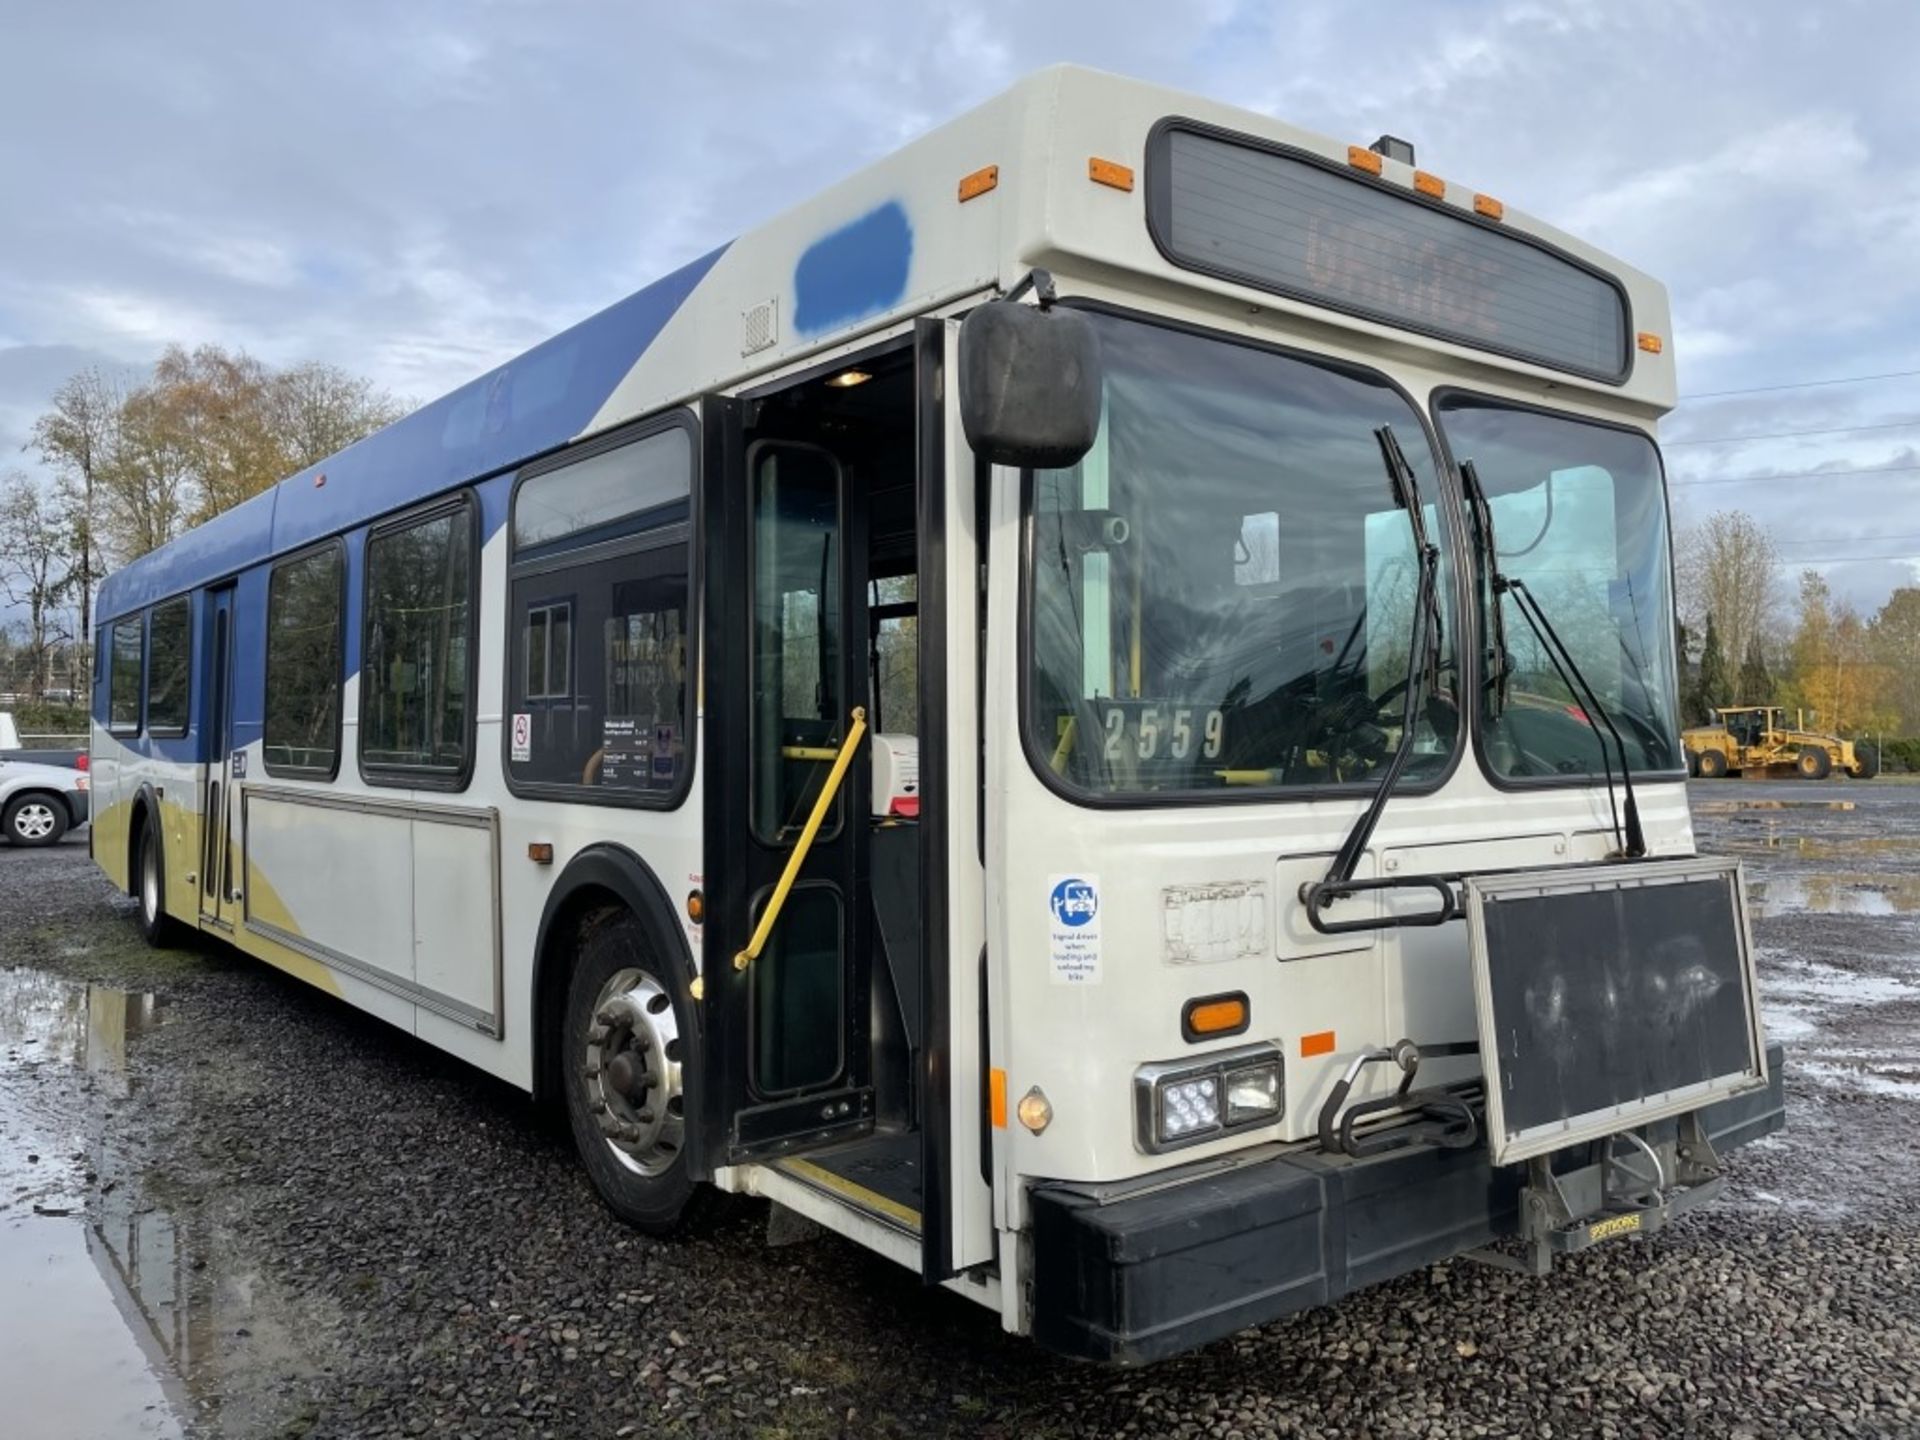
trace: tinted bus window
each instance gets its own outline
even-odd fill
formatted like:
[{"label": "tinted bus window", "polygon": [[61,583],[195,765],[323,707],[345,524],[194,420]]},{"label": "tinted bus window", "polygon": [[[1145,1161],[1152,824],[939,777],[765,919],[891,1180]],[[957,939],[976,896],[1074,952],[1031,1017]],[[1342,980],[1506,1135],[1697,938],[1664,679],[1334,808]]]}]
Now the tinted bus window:
[{"label": "tinted bus window", "polygon": [[473,518],[470,503],[370,537],[367,548],[367,616],[361,666],[360,717],[361,759],[367,772],[390,771],[388,778],[409,782],[423,773],[457,777],[465,768],[470,751],[472,651]]},{"label": "tinted bus window", "polygon": [[676,427],[524,479],[514,501],[508,711],[508,773],[515,786],[622,804],[673,804],[687,777],[692,665],[690,623],[692,446],[688,431]]},{"label": "tinted bus window", "polygon": [[188,600],[183,597],[154,606],[149,623],[149,661],[147,669],[146,725],[150,734],[184,735],[188,729],[189,712],[190,633]]},{"label": "tinted bus window", "polygon": [[125,734],[138,733],[141,721],[141,686],[143,669],[144,630],[142,616],[135,615],[114,623],[111,630],[108,688],[110,730]]},{"label": "tinted bus window", "polygon": [[269,584],[264,743],[264,760],[269,774],[331,778],[337,769],[340,718],[339,705],[344,599],[342,550],[337,543],[275,566]]}]

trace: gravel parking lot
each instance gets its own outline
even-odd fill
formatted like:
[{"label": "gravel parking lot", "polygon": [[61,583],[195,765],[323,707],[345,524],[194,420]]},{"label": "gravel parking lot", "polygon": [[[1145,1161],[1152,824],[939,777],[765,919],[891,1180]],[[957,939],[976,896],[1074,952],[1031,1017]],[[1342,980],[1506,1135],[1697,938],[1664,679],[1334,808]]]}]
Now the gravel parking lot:
[{"label": "gravel parking lot", "polygon": [[695,1236],[665,1244],[625,1231],[599,1207],[557,1127],[509,1090],[302,986],[216,948],[150,953],[87,858],[84,835],[46,852],[0,851],[0,1296],[0,1430],[12,1437],[122,1435],[835,1435],[1920,1436],[1920,1058],[1920,786],[1719,784],[1696,787],[1701,847],[1747,858],[1770,1027],[1789,1047],[1790,1130],[1735,1155],[1731,1196],[1647,1242],[1602,1247],[1537,1280],[1456,1262],[1136,1374],[1071,1366],[1000,1334],[994,1317],[830,1236],[768,1249],[762,1207],[730,1204]]}]

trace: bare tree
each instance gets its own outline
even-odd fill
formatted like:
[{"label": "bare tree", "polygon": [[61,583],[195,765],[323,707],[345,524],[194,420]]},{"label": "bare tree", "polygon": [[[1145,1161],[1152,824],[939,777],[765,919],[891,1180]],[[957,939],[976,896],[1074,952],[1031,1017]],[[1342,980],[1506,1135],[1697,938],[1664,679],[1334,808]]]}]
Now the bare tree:
[{"label": "bare tree", "polygon": [[64,628],[60,602],[75,579],[67,542],[39,486],[23,474],[13,473],[0,486],[0,595],[26,611],[25,648],[27,652],[29,699],[37,704],[46,696],[54,651],[71,638]]},{"label": "bare tree", "polygon": [[1769,533],[1744,512],[1727,511],[1716,514],[1684,535],[1678,551],[1677,564],[1683,614],[1690,627],[1703,628],[1707,615],[1713,616],[1725,656],[1745,658],[1756,641],[1764,646],[1771,637],[1770,623],[1777,607],[1779,554]]},{"label": "bare tree", "polygon": [[[72,546],[73,589],[78,601],[79,634],[76,640],[84,659],[90,658],[93,588],[105,567],[98,531],[98,511],[101,476],[112,462],[118,448],[120,417],[126,398],[124,386],[94,367],[75,373],[54,393],[52,409],[36,421],[26,448],[34,450],[56,475],[58,507]],[[82,664],[81,673],[91,675],[91,664]]]}]

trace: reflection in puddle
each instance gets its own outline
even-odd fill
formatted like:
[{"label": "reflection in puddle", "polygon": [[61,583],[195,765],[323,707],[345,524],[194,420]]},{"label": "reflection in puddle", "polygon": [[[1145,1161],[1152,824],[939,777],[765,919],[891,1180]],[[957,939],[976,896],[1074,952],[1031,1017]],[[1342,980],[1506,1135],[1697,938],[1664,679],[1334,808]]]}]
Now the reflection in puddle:
[{"label": "reflection in puddle", "polygon": [[[128,1043],[166,1016],[154,997],[17,969],[0,971],[0,1297],[0,1383],[8,1440],[85,1435],[172,1436],[217,1416],[226,1373],[271,1347],[274,1369],[285,1372],[284,1327],[258,1312],[251,1277],[227,1271],[211,1216],[199,1204],[172,1209],[140,1182],[141,1167],[108,1130],[107,1111],[134,1095],[127,1068]],[[241,1416],[227,1415],[237,1430],[249,1428]]]},{"label": "reflection in puddle", "polygon": [[1776,811],[1798,809],[1836,811],[1851,811],[1856,809],[1856,802],[1850,800],[1786,799],[1721,799],[1694,801],[1690,807],[1694,814],[1729,814],[1746,811]]},{"label": "reflection in puddle", "polygon": [[1748,887],[1749,900],[1756,914],[1767,917],[1793,913],[1880,916],[1920,912],[1920,875],[1808,874],[1785,873],[1754,881]]}]

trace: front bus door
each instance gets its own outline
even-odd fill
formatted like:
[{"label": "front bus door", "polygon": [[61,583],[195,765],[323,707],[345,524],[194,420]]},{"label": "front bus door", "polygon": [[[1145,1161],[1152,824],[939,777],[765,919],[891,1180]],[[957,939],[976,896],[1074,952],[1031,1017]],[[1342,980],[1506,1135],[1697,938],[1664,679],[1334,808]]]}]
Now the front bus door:
[{"label": "front bus door", "polygon": [[699,1160],[703,1168],[771,1157],[867,1131],[873,1124],[866,967],[853,962],[868,952],[871,921],[865,883],[867,746],[860,744],[760,954],[742,968],[735,965],[773,894],[849,734],[851,711],[868,703],[860,637],[867,633],[864,512],[836,455],[815,444],[745,436],[735,401],[707,401],[706,527],[705,798],[709,825],[704,960],[708,1103]]}]

